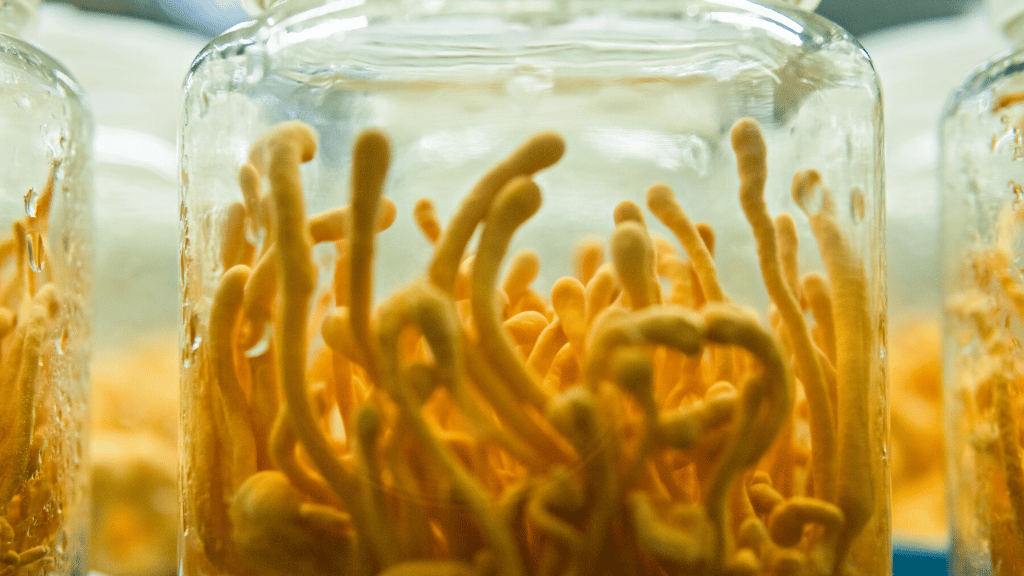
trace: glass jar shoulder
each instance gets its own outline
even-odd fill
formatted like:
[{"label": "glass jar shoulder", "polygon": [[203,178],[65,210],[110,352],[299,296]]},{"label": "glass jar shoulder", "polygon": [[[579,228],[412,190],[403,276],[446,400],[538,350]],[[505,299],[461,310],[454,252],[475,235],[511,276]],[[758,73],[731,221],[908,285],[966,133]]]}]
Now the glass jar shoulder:
[{"label": "glass jar shoulder", "polygon": [[84,112],[86,107],[84,91],[72,73],[55,58],[33,44],[22,39],[0,34],[0,68],[5,72],[0,78],[0,83],[9,85],[16,83],[24,86],[47,91],[71,102],[74,113]]},{"label": "glass jar shoulder", "polygon": [[[4,99],[5,105],[13,105],[19,108],[19,115],[31,114],[30,108],[52,108],[58,103],[60,111],[57,117],[63,118],[65,122],[83,123],[91,126],[91,117],[82,87],[68,69],[53,57],[29,42],[0,33],[0,87],[10,96]],[[26,99],[38,98],[32,107]],[[49,109],[46,114],[53,115]]]},{"label": "glass jar shoulder", "polygon": [[948,120],[958,116],[990,115],[1024,100],[1024,49],[1018,49],[997,55],[978,66],[952,94],[949,99],[943,117]]},{"label": "glass jar shoulder", "polygon": [[[772,9],[743,0],[651,1],[612,6],[603,2],[542,1],[501,4],[484,0],[453,0],[399,7],[391,2],[359,3],[343,0],[303,12],[275,11],[230,31],[213,41],[194,61],[185,89],[221,80],[230,89],[285,69],[302,77],[348,79],[443,75],[446,82],[478,77],[480,66],[491,69],[537,67],[565,76],[595,75],[681,77],[700,75],[728,79],[758,70],[769,76],[798,76],[805,84],[840,85],[862,84],[877,93],[877,79],[868,56],[852,36],[824,18],[796,10]],[[250,69],[253,74],[240,74],[239,69]]]}]

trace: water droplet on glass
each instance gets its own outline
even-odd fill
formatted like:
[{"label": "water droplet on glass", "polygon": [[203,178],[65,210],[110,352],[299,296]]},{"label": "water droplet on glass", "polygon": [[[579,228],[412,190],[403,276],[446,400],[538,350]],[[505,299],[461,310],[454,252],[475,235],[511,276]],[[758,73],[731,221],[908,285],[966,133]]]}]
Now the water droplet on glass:
[{"label": "water droplet on glass", "polygon": [[866,201],[864,193],[858,189],[854,189],[851,193],[850,199],[851,205],[851,215],[854,223],[859,223],[864,220],[866,213]]},{"label": "water droplet on glass", "polygon": [[72,241],[71,235],[69,231],[65,231],[62,236],[61,243],[65,255],[68,262],[73,262],[76,251],[75,245]]},{"label": "water droplet on glass", "polygon": [[59,355],[63,355],[67,349],[69,338],[69,331],[67,326],[64,326],[61,331],[60,336],[55,340],[56,351]]},{"label": "water droplet on glass", "polygon": [[269,350],[272,339],[273,332],[273,328],[272,324],[268,323],[264,327],[259,340],[252,346],[243,353],[248,358],[255,358],[264,354]]},{"label": "water droplet on glass", "polygon": [[197,352],[202,343],[202,338],[199,333],[197,316],[193,314],[189,320],[187,337],[188,339],[188,344],[189,352],[192,353]]},{"label": "water droplet on glass", "polygon": [[24,197],[24,203],[25,213],[31,218],[36,217],[39,198],[39,195],[34,188],[30,188]]},{"label": "water droplet on glass", "polygon": [[28,262],[30,269],[34,272],[41,272],[44,267],[44,261],[41,238],[29,233],[26,237],[26,243],[28,250]]},{"label": "water droplet on glass", "polygon": [[798,201],[804,211],[810,215],[815,215],[819,213],[823,207],[825,198],[823,186],[820,182],[816,182],[806,187],[805,187]]}]

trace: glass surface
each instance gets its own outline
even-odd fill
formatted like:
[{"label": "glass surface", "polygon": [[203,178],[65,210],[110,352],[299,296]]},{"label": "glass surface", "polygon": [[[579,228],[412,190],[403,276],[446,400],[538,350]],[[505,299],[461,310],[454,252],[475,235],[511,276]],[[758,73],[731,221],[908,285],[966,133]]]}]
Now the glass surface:
[{"label": "glass surface", "polygon": [[[586,573],[739,567],[758,573],[796,565],[815,573],[889,574],[890,558],[884,367],[883,195],[880,92],[869,58],[846,33],[819,17],[742,2],[654,2],[622,6],[599,2],[336,3],[294,14],[283,8],[214,40],[198,57],[186,82],[181,141],[182,215],[183,574],[352,570],[373,574],[391,566],[550,574],[571,567]],[[612,383],[619,364],[651,373],[650,394]],[[420,298],[452,321],[447,328],[396,328],[428,320],[409,311]],[[628,322],[676,322],[666,335],[629,332]],[[359,208],[374,187],[371,174],[382,171],[384,200]],[[510,207],[504,216],[491,200],[507,182]],[[462,255],[457,228],[471,234],[481,219],[486,222]],[[301,167],[282,150],[305,141]],[[561,508],[549,492],[557,489],[580,502]],[[511,177],[524,170],[541,190],[539,208],[531,184]],[[391,339],[400,333],[413,344],[405,355]],[[444,342],[459,344],[453,357],[442,361]],[[744,174],[746,214],[741,206],[739,169]],[[524,144],[529,161],[508,156]],[[314,544],[325,530],[335,546]]]},{"label": "glass surface", "polygon": [[92,121],[75,82],[63,67],[31,45],[0,32],[0,200],[0,303],[0,399],[0,543],[1,573],[22,576],[41,574],[84,574],[88,516],[87,497],[86,418],[90,313],[92,205],[91,156]]},{"label": "glass surface", "polygon": [[1021,105],[1024,54],[1017,52],[984,65],[954,94],[941,126],[946,327],[944,347],[944,368],[949,490],[951,505],[951,574],[1017,574],[1024,564],[1024,513],[1018,431],[1021,414],[1019,343],[1021,333],[1019,295],[1022,280],[1019,262],[1022,251],[1020,234],[1022,189]]}]

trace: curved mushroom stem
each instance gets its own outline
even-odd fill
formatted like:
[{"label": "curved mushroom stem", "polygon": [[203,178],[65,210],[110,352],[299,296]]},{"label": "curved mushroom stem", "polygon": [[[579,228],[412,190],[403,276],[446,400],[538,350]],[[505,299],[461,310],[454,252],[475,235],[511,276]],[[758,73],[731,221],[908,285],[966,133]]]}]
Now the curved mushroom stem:
[{"label": "curved mushroom stem", "polygon": [[368,130],[358,136],[353,150],[351,214],[349,244],[349,320],[356,344],[362,351],[366,359],[366,367],[371,384],[377,382],[379,375],[379,352],[376,348],[370,324],[372,301],[374,241],[381,209],[383,184],[390,161],[390,146],[385,135],[378,131]]},{"label": "curved mushroom stem", "polygon": [[293,430],[324,478],[352,516],[355,524],[364,525],[361,505],[355,495],[359,493],[358,482],[337,456],[319,425],[306,392],[307,321],[317,276],[311,253],[312,242],[306,222],[303,192],[299,164],[313,159],[317,141],[311,128],[298,122],[290,122],[282,125],[260,143],[266,147],[270,190],[274,202],[279,290],[279,306],[275,338],[277,343],[278,377],[283,395],[282,410],[289,416]]},{"label": "curved mushroom stem", "polygon": [[798,300],[784,277],[774,223],[768,213],[764,198],[766,171],[766,153],[765,144],[756,122],[751,119],[741,119],[732,128],[732,141],[737,157],[737,167],[740,177],[740,197],[743,210],[753,230],[758,248],[758,256],[766,288],[779,313],[786,328],[786,332],[793,345],[797,370],[810,404],[809,420],[812,439],[812,470],[815,493],[832,502],[836,477],[835,428],[831,398]]},{"label": "curved mushroom stem", "polygon": [[435,252],[428,275],[432,282],[446,292],[453,291],[458,268],[467,245],[479,223],[485,218],[495,197],[516,176],[529,176],[552,165],[559,160],[564,152],[565,144],[561,137],[552,133],[542,133],[533,137],[488,172],[465,198],[448,226],[442,233],[435,247]]},{"label": "curved mushroom stem", "polygon": [[239,381],[236,363],[236,335],[241,313],[244,287],[250,276],[250,268],[241,264],[231,268],[222,276],[211,307],[209,323],[210,350],[209,355],[211,368],[214,374],[219,401],[223,409],[223,422],[229,436],[225,444],[230,451],[230,490],[235,489],[257,470],[256,458],[257,452],[252,416],[248,401]]},{"label": "curved mushroom stem", "polygon": [[479,335],[479,343],[487,359],[503,378],[508,380],[512,393],[538,410],[542,410],[550,400],[550,394],[542,389],[536,377],[516,353],[512,344],[502,327],[493,296],[495,292],[500,264],[515,231],[539,209],[541,201],[540,190],[532,181],[524,177],[518,177],[510,180],[495,199],[482,232],[472,275],[472,291],[471,300],[473,315]]},{"label": "curved mushroom stem", "polygon": [[705,334],[706,342],[739,346],[750,352],[760,365],[752,374],[748,375],[740,389],[740,400],[734,426],[727,445],[703,494],[703,500],[709,519],[715,531],[715,557],[721,566],[727,557],[729,546],[725,513],[726,501],[732,483],[741,470],[753,465],[766,453],[792,410],[795,385],[775,339],[748,316],[732,307],[710,304],[704,310]]},{"label": "curved mushroom stem", "polygon": [[16,330],[13,335],[18,341],[11,359],[7,359],[7,364],[17,367],[17,374],[13,378],[13,386],[3,385],[14,392],[13,413],[0,427],[0,477],[0,514],[5,513],[11,500],[27,479],[33,434],[35,427],[35,408],[44,342],[57,306],[56,291],[52,285],[48,284],[42,287],[32,300],[23,330]]},{"label": "curved mushroom stem", "polygon": [[[875,458],[872,453],[871,410],[871,364],[874,330],[872,326],[870,301],[866,274],[859,256],[839,225],[831,192],[824,187],[817,171],[809,170],[794,176],[792,192],[794,199],[806,212],[831,284],[835,325],[838,422],[837,468],[835,500],[846,517],[837,562],[842,562],[850,542],[862,531],[874,514],[878,496],[875,492]],[[822,201],[815,207],[810,200],[817,196]]]},{"label": "curved mushroom stem", "polygon": [[458,320],[447,304],[447,299],[439,289],[429,284],[419,284],[394,295],[381,306],[378,339],[382,356],[382,376],[385,387],[396,403],[401,414],[430,457],[446,474],[454,489],[476,518],[497,560],[498,573],[502,576],[524,576],[525,570],[514,540],[508,530],[497,518],[481,487],[459,464],[455,455],[434,435],[420,411],[420,404],[414,397],[411,390],[402,382],[400,360],[397,355],[401,330],[410,325],[417,327],[426,340],[438,368],[444,375],[442,379],[457,379],[462,377],[462,359]]}]

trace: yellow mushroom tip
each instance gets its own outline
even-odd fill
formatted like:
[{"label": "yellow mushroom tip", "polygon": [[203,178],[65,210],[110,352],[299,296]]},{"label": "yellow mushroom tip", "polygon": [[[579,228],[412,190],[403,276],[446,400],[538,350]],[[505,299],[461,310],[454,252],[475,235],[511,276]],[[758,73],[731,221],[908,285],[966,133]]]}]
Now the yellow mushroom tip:
[{"label": "yellow mushroom tip", "polygon": [[[759,180],[764,178],[764,167],[767,150],[761,131],[755,120],[748,118],[743,118],[736,122],[731,131],[731,143],[737,158],[737,169],[742,180]],[[761,186],[743,187],[749,193],[755,193]]]},{"label": "yellow mushroom tip", "polygon": [[299,493],[289,482],[284,474],[275,470],[265,470],[253,474],[237,489],[232,499],[230,510],[234,523],[244,523],[257,520],[263,524],[276,519],[291,518],[297,515],[302,499]]},{"label": "yellow mushroom tip", "polygon": [[625,200],[616,205],[613,211],[613,220],[617,225],[632,221],[640,224],[644,224],[644,219],[642,211],[639,205],[629,200]]},{"label": "yellow mushroom tip", "polygon": [[621,262],[633,261],[638,258],[642,258],[646,250],[649,240],[646,232],[638,223],[631,221],[627,221],[617,227],[611,238],[611,247],[613,259]]},{"label": "yellow mushroom tip", "polygon": [[267,142],[270,147],[280,143],[288,143],[298,149],[301,162],[307,162],[313,159],[317,150],[318,142],[315,130],[307,124],[297,120],[282,123],[278,126]]},{"label": "yellow mushroom tip", "polygon": [[758,123],[752,118],[747,117],[738,119],[731,128],[731,137],[734,148],[741,147],[737,145],[748,145],[759,141],[763,144],[762,134]]},{"label": "yellow mushroom tip", "polygon": [[373,164],[382,164],[386,165],[389,161],[391,152],[389,140],[383,132],[377,129],[367,129],[360,133],[356,141],[354,150],[356,155],[365,158]]},{"label": "yellow mushroom tip", "polygon": [[673,190],[668,185],[661,183],[656,183],[649,188],[646,195],[646,199],[648,206],[653,212],[657,213],[662,209],[670,206],[675,203]]},{"label": "yellow mushroom tip", "polygon": [[578,301],[585,296],[585,288],[580,280],[574,277],[569,276],[565,276],[558,279],[552,288],[552,295],[551,297],[553,302],[570,302],[574,300]]},{"label": "yellow mushroom tip", "polygon": [[510,221],[521,223],[536,213],[540,208],[542,201],[542,197],[540,189],[530,178],[523,176],[512,179],[503,189],[496,200],[491,212],[492,217],[500,215],[500,218]]},{"label": "yellow mushroom tip", "polygon": [[250,162],[246,162],[239,168],[239,181],[240,187],[244,190],[253,190],[257,189],[260,176],[258,169]]},{"label": "yellow mushroom tip", "polygon": [[541,132],[529,139],[513,156],[525,168],[525,172],[530,174],[552,165],[561,159],[565,151],[565,141],[560,135],[554,132]]},{"label": "yellow mushroom tip", "polygon": [[812,168],[795,173],[791,190],[793,199],[803,211],[809,214],[815,214],[821,209],[823,192],[822,187],[822,179],[820,173]]},{"label": "yellow mushroom tip", "polygon": [[394,223],[397,218],[397,206],[391,198],[383,197],[379,206],[377,227],[379,232],[388,229]]}]

